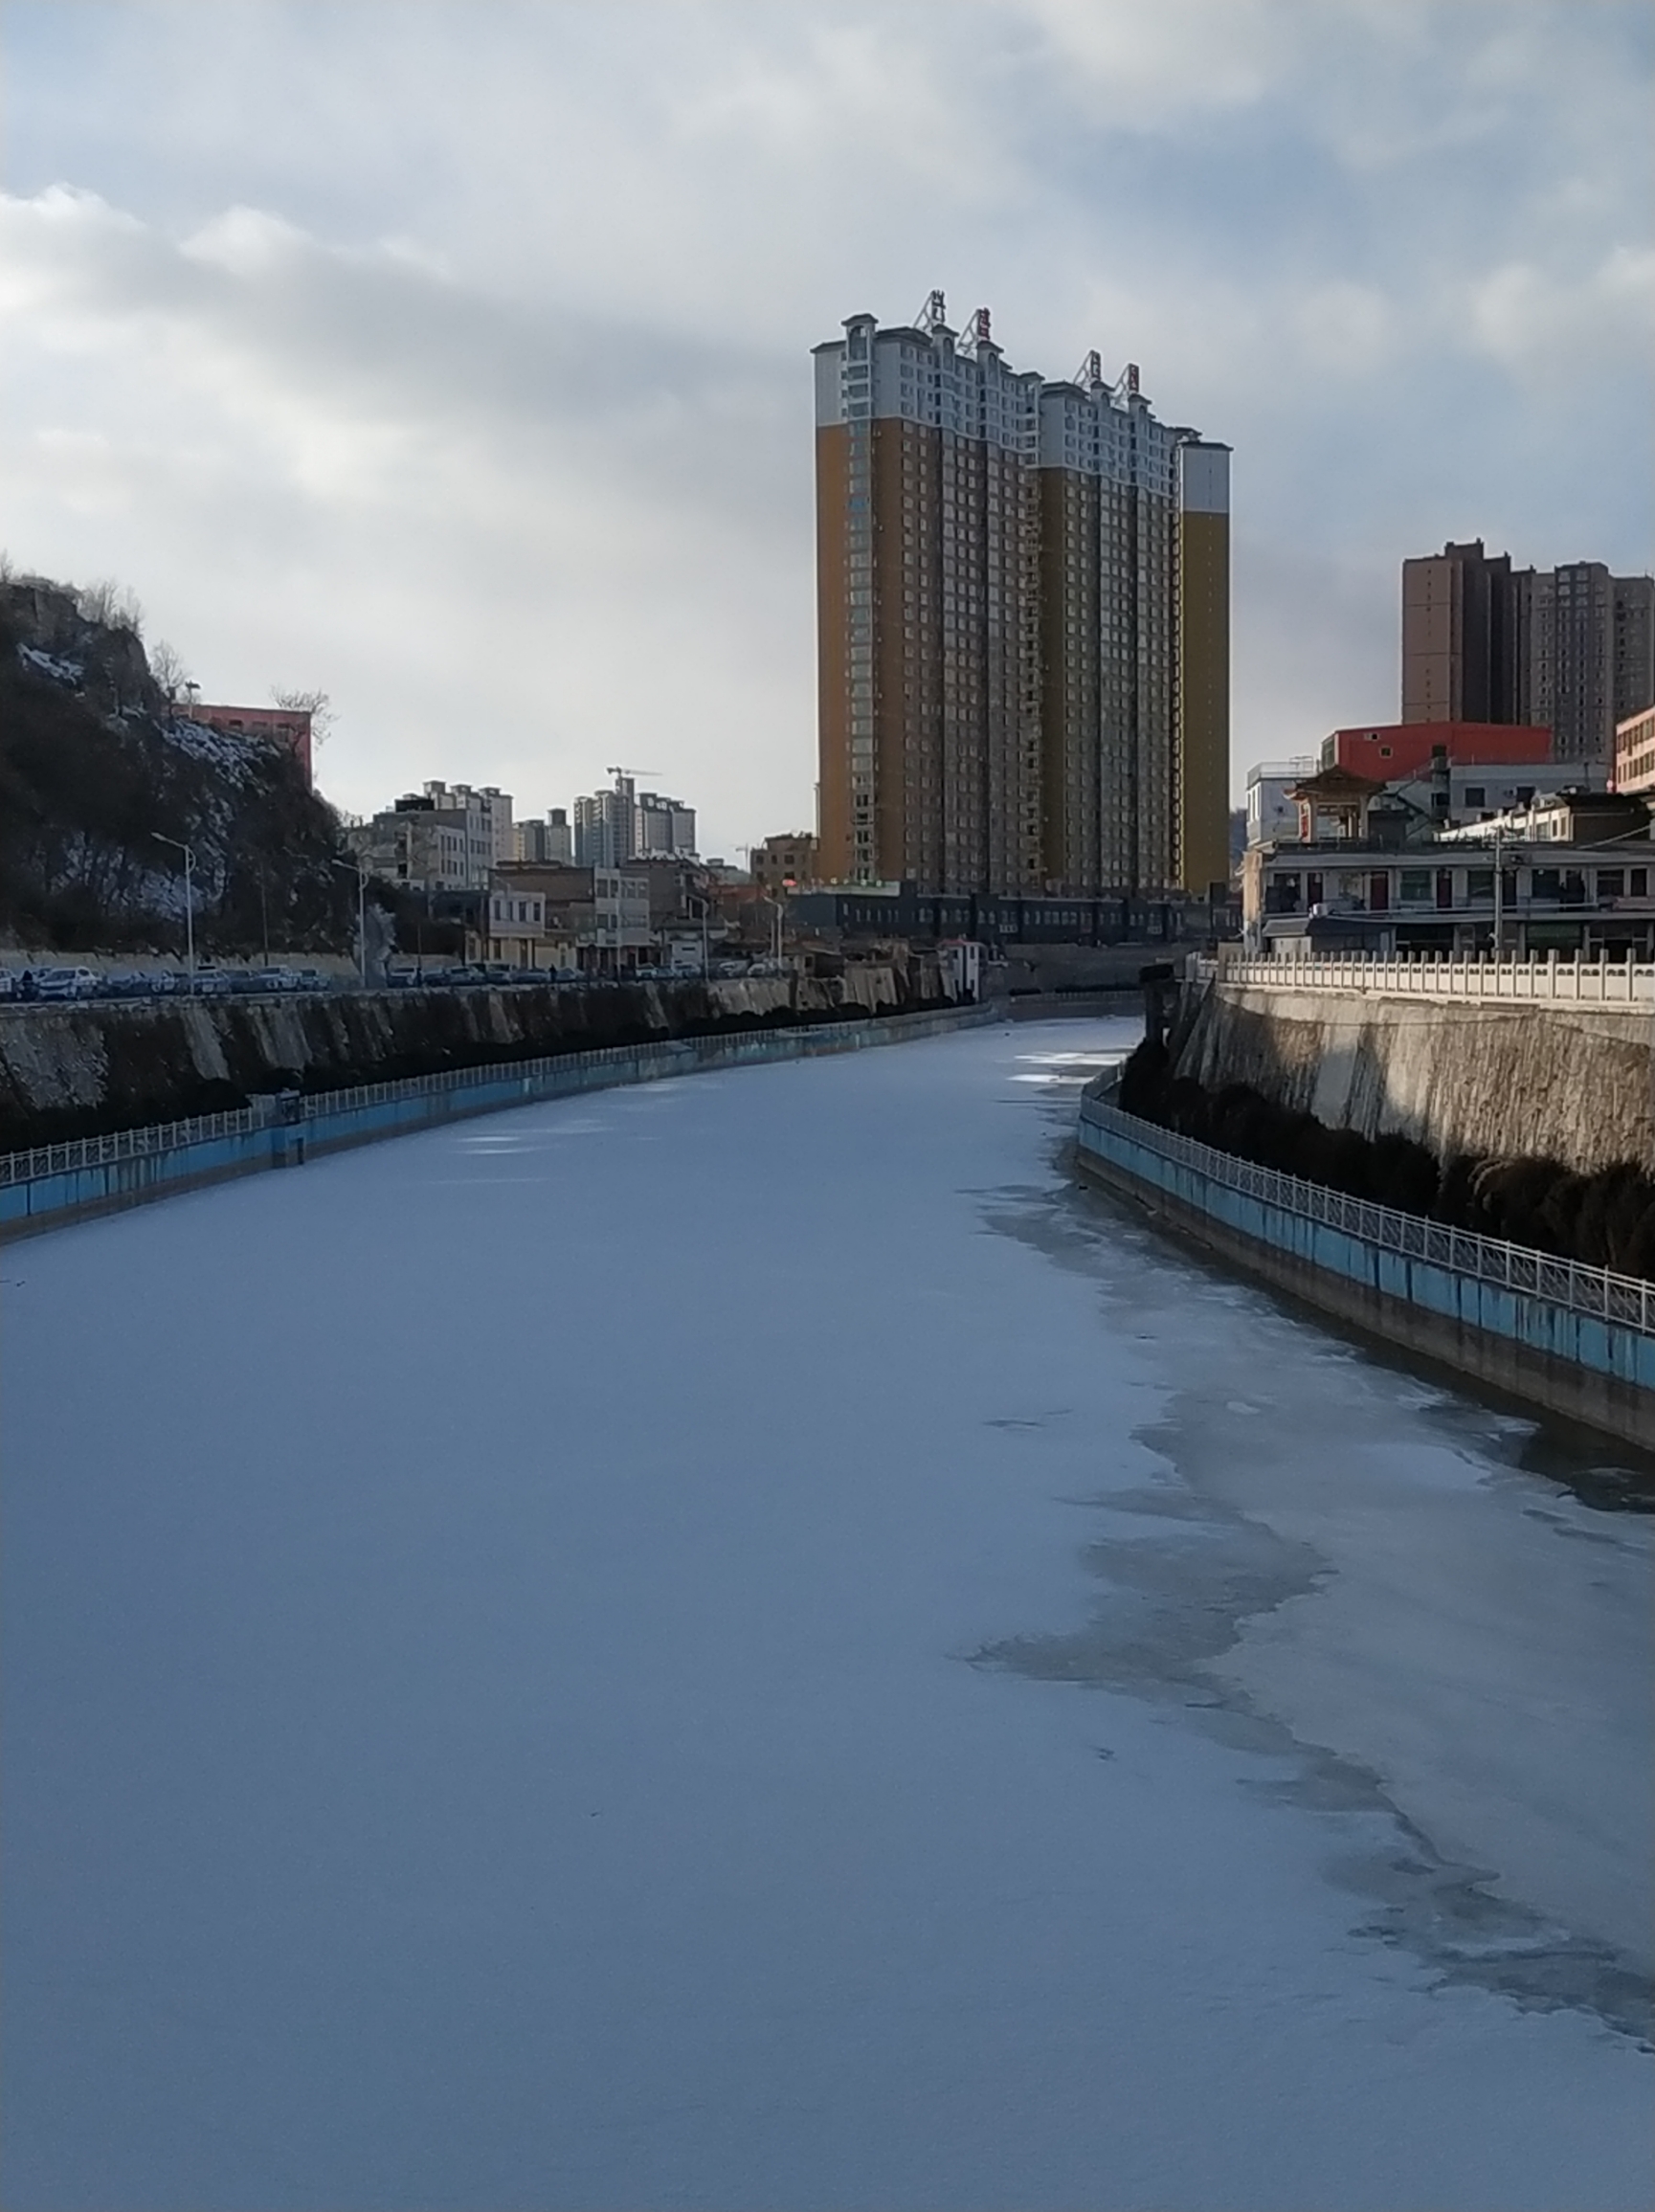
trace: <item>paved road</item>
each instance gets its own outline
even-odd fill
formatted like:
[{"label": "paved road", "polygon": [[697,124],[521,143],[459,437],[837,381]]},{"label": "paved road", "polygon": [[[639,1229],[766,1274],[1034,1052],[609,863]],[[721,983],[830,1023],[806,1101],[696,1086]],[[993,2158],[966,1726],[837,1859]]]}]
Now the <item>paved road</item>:
[{"label": "paved road", "polygon": [[1168,2207],[1269,2212],[1646,2205],[1650,2057],[1634,2033],[1646,1993],[1650,1522],[1614,1508],[1617,1471],[1363,1352],[1181,1254],[1064,1176],[1055,1155],[1085,1061],[1129,1040],[1122,1023],[1018,1027],[546,1105],[180,1199],[13,1247],[4,1256],[3,2202],[20,2207]]}]

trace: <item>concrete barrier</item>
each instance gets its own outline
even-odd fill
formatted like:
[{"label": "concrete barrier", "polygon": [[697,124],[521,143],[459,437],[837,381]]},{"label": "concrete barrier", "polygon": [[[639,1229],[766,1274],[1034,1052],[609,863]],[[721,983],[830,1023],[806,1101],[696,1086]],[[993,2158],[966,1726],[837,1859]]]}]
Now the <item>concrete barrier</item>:
[{"label": "concrete barrier", "polygon": [[1082,1099],[1075,1154],[1080,1169],[1243,1268],[1348,1322],[1526,1401],[1589,1424],[1626,1442],[1655,1451],[1655,1285],[1396,1212],[1235,1157],[1122,1112],[1106,1090]]},{"label": "concrete barrier", "polygon": [[880,1018],[674,1039],[472,1068],[331,1092],[261,1098],[247,1108],[0,1155],[0,1242],[265,1169],[302,1165],[309,1158],[462,1118],[587,1091],[730,1067],[856,1051],[1005,1019],[1003,1007],[993,1002]]}]

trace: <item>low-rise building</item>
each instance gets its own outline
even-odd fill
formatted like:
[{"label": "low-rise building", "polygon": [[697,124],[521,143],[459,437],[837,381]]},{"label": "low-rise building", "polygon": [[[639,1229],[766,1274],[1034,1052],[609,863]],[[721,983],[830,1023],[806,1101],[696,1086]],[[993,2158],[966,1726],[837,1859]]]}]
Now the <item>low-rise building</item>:
[{"label": "low-rise building", "polygon": [[449,786],[434,781],[346,833],[350,851],[376,876],[408,888],[426,892],[487,889],[493,866],[516,858],[511,797],[494,787]]},{"label": "low-rise building", "polygon": [[1411,952],[1466,956],[1496,950],[1523,955],[1649,957],[1655,944],[1655,847],[1650,838],[1650,807],[1642,800],[1589,791],[1562,793],[1496,818],[1410,839],[1391,793],[1334,769],[1301,786],[1301,837],[1250,848],[1241,863],[1244,940],[1255,950],[1360,950],[1384,958]]},{"label": "low-rise building", "polygon": [[771,836],[749,850],[751,881],[762,890],[794,889],[814,884],[818,879],[818,841],[813,833],[797,832]]},{"label": "low-rise building", "polygon": [[1299,810],[1287,794],[1318,766],[1315,756],[1298,756],[1278,761],[1256,764],[1248,772],[1245,807],[1247,846],[1297,838]]},{"label": "low-rise building", "polygon": [[[508,950],[488,954],[523,966],[572,967],[613,972],[650,963],[656,943],[650,925],[650,884],[644,870],[582,867],[558,863],[512,862],[494,870],[490,887],[491,922],[494,904],[499,901],[503,946],[524,925],[524,939],[530,949],[526,958]],[[536,940],[532,925],[537,901],[539,936]]]},{"label": "low-rise building", "polygon": [[1248,845],[1292,840],[1301,835],[1300,806],[1293,793],[1324,777],[1355,776],[1363,785],[1387,792],[1417,818],[1420,832],[1488,820],[1509,810],[1533,803],[1543,794],[1570,788],[1606,789],[1609,779],[1608,766],[1600,761],[1532,760],[1516,751],[1510,758],[1455,759],[1444,746],[1410,749],[1422,764],[1391,773],[1389,764],[1373,755],[1371,768],[1355,768],[1349,759],[1330,759],[1325,746],[1321,765],[1309,757],[1261,764],[1249,771],[1246,807]]},{"label": "low-rise building", "polygon": [[1337,767],[1384,782],[1427,771],[1434,752],[1443,752],[1451,763],[1467,768],[1495,764],[1527,763],[1538,769],[1552,760],[1554,735],[1550,727],[1521,724],[1448,720],[1406,722],[1384,726],[1359,726],[1336,729],[1322,740],[1321,766]]},{"label": "low-rise building", "polygon": [[647,873],[630,868],[593,870],[593,892],[596,927],[595,942],[598,967],[615,972],[648,963],[656,946],[650,919],[650,887]]},{"label": "low-rise building", "polygon": [[517,883],[503,887],[497,881],[487,893],[485,959],[526,969],[548,969],[560,965],[552,956],[546,926],[546,900],[544,892],[526,890]]},{"label": "low-rise building", "polygon": [[289,750],[300,764],[307,789],[313,785],[313,709],[306,707],[252,707],[190,700],[186,710],[189,720],[230,734],[259,737]]}]

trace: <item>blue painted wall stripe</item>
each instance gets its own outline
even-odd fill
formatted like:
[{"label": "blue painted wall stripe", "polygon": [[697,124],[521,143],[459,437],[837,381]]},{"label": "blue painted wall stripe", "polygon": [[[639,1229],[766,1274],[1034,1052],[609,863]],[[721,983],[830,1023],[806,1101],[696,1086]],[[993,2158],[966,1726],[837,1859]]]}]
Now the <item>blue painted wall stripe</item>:
[{"label": "blue painted wall stripe", "polygon": [[1142,1183],[1166,1191],[1195,1213],[1207,1215],[1246,1238],[1289,1254],[1306,1264],[1384,1293],[1392,1298],[1635,1386],[1655,1390],[1655,1336],[1416,1257],[1397,1252],[1221,1184],[1189,1163],[1170,1160],[1118,1127],[1089,1118],[1084,1101],[1076,1138],[1080,1147]]}]

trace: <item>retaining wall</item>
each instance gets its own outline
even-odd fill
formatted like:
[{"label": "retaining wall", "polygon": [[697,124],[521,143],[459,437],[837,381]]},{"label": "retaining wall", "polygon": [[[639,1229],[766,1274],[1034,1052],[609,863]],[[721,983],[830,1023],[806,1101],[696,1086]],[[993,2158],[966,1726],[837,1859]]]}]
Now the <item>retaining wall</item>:
[{"label": "retaining wall", "polygon": [[1648,1006],[1442,999],[1372,988],[1328,989],[1234,982],[1189,984],[1186,1010],[1173,1039],[1175,1076],[1195,1079],[1209,1092],[1244,1084],[1274,1103],[1371,1138],[1395,1132],[1421,1143],[1438,1155],[1542,1156],[1584,1173],[1624,1162],[1655,1164],[1655,1020]]},{"label": "retaining wall", "polygon": [[462,1118],[582,1092],[698,1072],[864,1049],[1001,1020],[1004,1009],[993,1003],[810,1027],[670,1039],[446,1073],[320,1094],[261,1098],[246,1108],[0,1155],[0,1241],[244,1174],[302,1164],[309,1158]]},{"label": "retaining wall", "polygon": [[698,1034],[829,1021],[859,1014],[919,1011],[951,998],[933,959],[916,956],[904,964],[848,964],[843,973],[644,983],[595,989],[533,987],[333,992],[265,997],[218,996],[0,1007],[0,1149],[9,1150],[246,1106],[258,1095],[292,1087],[312,1092]]},{"label": "retaining wall", "polygon": [[1089,1176],[1128,1196],[1240,1266],[1346,1321],[1534,1405],[1583,1422],[1646,1450],[1655,1450],[1655,1286],[1378,1207],[1230,1156],[1122,1112],[1106,1096],[1088,1093],[1081,1102],[1076,1162]]}]

